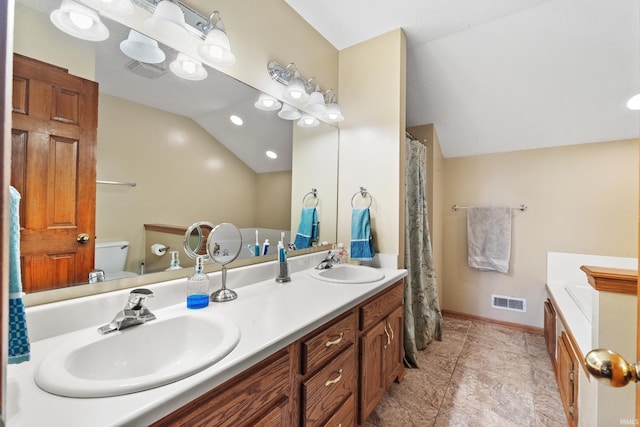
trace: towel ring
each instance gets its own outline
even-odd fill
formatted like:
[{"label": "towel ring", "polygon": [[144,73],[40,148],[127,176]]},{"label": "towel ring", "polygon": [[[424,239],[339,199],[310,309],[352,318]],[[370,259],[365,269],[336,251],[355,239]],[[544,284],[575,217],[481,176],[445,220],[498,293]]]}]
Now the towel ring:
[{"label": "towel ring", "polygon": [[372,198],[369,192],[364,187],[360,187],[360,191],[359,191],[355,193],[354,194],[351,199],[351,204],[352,208],[355,208],[354,201],[355,198],[359,193],[363,199],[364,198],[369,195],[369,203],[367,207],[367,209],[371,207],[372,203]]},{"label": "towel ring", "polygon": [[312,188],[311,191],[305,194],[302,199],[302,204],[304,208],[306,205],[306,201],[307,197],[311,196],[315,199],[315,203],[314,208],[318,206],[319,200],[318,195],[318,191],[316,188]]}]

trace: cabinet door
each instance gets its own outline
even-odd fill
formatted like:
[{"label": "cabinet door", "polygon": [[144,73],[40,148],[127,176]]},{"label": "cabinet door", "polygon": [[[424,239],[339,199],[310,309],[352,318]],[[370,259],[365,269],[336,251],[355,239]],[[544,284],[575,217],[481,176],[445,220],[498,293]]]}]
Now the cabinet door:
[{"label": "cabinet door", "polygon": [[576,358],[566,334],[564,332],[558,337],[557,348],[558,384],[564,410],[571,427],[577,425],[577,380],[575,370],[577,363]]},{"label": "cabinet door", "polygon": [[383,356],[388,340],[389,334],[385,322],[381,321],[366,333],[362,335],[360,343],[361,360],[360,375],[360,404],[359,421],[362,425],[385,393],[385,387],[386,379]]},{"label": "cabinet door", "polygon": [[544,304],[544,334],[548,352],[553,362],[555,363],[556,343],[556,316],[555,311],[552,304],[550,300],[546,300]]},{"label": "cabinet door", "polygon": [[387,341],[383,346],[383,369],[385,376],[385,383],[383,384],[385,389],[398,377],[403,368],[402,364],[403,352],[403,306],[398,307],[383,321],[386,327]]}]

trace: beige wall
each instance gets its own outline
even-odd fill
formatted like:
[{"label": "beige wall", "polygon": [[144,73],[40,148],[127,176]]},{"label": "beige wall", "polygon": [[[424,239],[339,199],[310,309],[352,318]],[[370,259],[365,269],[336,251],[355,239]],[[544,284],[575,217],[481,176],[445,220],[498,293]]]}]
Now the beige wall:
[{"label": "beige wall", "polygon": [[137,182],[136,187],[97,185],[96,241],[125,239],[131,242],[127,268],[137,272],[139,264],[144,258],[144,223],[154,223],[187,226],[194,222],[204,220],[215,223],[232,222],[240,228],[256,226],[258,175],[190,119],[100,93],[99,105],[97,178],[103,180]]},{"label": "beige wall", "polygon": [[426,179],[427,193],[428,220],[430,229],[435,271],[437,282],[439,302],[443,301],[443,285],[442,281],[443,263],[443,244],[444,240],[443,229],[443,212],[445,212],[444,199],[444,157],[443,157],[435,126],[431,124],[427,125],[412,127],[407,129],[413,136],[426,145],[427,151]]},{"label": "beige wall", "polygon": [[[528,207],[526,212],[515,211],[513,215],[511,268],[507,274],[474,270],[467,266],[466,211],[445,209],[444,218],[443,272],[440,276],[444,294],[441,304],[444,309],[505,321],[542,327],[542,304],[545,298],[546,254],[550,251],[629,257],[637,257],[638,177],[638,140],[624,140],[515,152],[445,159],[444,206],[460,205],[469,206],[518,206],[525,203]],[[496,294],[527,299],[527,313],[521,313],[490,308],[490,294]]]},{"label": "beige wall", "polygon": [[256,205],[255,222],[253,226],[257,228],[265,228],[287,230],[291,228],[291,216],[290,207],[292,203],[291,193],[292,181],[292,175],[290,171],[278,172],[256,174]]},{"label": "beige wall", "polygon": [[[402,149],[405,129],[405,67],[406,39],[404,33],[399,29],[340,51],[340,102],[345,118],[340,127],[339,183],[338,210],[338,241],[349,242],[351,229],[351,197],[363,185],[373,197],[371,209],[372,230],[376,253],[398,254],[401,261],[403,253],[401,230],[403,226],[404,206],[404,191],[399,191],[403,183],[400,178]],[[385,52],[384,60],[380,59],[380,52]]]}]

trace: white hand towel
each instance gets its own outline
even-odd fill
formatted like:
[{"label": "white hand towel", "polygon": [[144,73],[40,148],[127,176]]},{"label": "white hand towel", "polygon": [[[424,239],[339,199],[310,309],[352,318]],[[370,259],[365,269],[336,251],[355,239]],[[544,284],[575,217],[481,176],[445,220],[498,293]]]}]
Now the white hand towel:
[{"label": "white hand towel", "polygon": [[490,270],[507,273],[509,269],[511,246],[511,207],[469,207],[467,214],[468,256],[468,266],[483,270]]}]

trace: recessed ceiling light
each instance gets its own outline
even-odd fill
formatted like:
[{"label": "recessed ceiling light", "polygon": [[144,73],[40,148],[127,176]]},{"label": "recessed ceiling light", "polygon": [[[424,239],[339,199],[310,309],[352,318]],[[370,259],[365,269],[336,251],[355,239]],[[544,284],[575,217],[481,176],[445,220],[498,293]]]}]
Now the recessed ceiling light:
[{"label": "recessed ceiling light", "polygon": [[269,149],[266,153],[267,157],[268,157],[272,159],[276,159],[278,157],[276,153],[270,150]]},{"label": "recessed ceiling light", "polygon": [[243,125],[243,121],[239,116],[235,115],[231,115],[230,118],[231,122],[234,124],[238,126],[242,126]]}]

